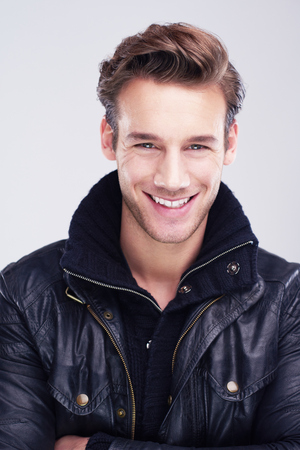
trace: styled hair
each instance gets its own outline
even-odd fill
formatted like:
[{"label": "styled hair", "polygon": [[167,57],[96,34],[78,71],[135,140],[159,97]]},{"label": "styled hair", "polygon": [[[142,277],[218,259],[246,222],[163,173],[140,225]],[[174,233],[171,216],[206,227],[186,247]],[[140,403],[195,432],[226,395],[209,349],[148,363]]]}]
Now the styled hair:
[{"label": "styled hair", "polygon": [[114,146],[117,140],[118,96],[121,90],[127,83],[136,78],[152,79],[161,83],[175,83],[189,86],[202,85],[217,85],[222,91],[226,101],[227,107],[225,123],[226,136],[235,116],[241,109],[245,94],[245,89],[241,77],[229,60],[226,48],[216,36],[191,25],[183,23],[177,23],[164,25],[152,24],[144,32],[125,38],[116,49],[113,57],[102,61],[100,65],[100,77],[97,90],[98,96],[106,111],[106,119],[114,134]]}]

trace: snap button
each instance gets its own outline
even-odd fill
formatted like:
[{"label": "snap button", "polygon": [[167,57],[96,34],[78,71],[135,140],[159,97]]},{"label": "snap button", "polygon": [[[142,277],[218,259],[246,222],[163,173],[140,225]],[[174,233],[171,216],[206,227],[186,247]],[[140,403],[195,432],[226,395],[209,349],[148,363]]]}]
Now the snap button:
[{"label": "snap button", "polygon": [[236,393],[239,389],[239,388],[238,384],[234,381],[231,381],[227,383],[227,390],[231,393]]},{"label": "snap button", "polygon": [[109,311],[105,311],[104,314],[105,319],[110,320],[114,319],[113,318],[113,314]]},{"label": "snap button", "polygon": [[168,406],[171,406],[172,402],[172,400],[173,400],[171,395],[169,395],[168,397],[168,401],[167,399]]},{"label": "snap button", "polygon": [[85,394],[81,394],[77,396],[76,401],[79,406],[85,406],[89,401],[89,399],[87,395]]},{"label": "snap button", "polygon": [[182,286],[179,290],[178,292],[181,294],[185,294],[191,291],[192,287],[189,285],[184,285],[186,286]]},{"label": "snap button", "polygon": [[152,340],[149,340],[146,344],[146,348],[149,349],[150,349],[151,344]]},{"label": "snap button", "polygon": [[117,411],[117,415],[121,418],[124,418],[126,415],[126,413],[124,409],[123,408],[119,408]]},{"label": "snap button", "polygon": [[228,274],[233,275],[231,276],[238,274],[239,270],[240,270],[240,266],[239,263],[235,262],[230,262],[232,263],[228,264],[227,269]]}]

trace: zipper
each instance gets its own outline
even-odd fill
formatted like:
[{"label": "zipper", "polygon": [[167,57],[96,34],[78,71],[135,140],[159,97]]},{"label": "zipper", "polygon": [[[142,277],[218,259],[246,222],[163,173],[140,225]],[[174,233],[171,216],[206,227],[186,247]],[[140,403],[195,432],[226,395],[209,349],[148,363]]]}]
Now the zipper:
[{"label": "zipper", "polygon": [[[126,288],[116,286],[103,283],[81,275],[71,272],[64,268],[63,270],[68,274],[75,277],[92,283],[97,285],[111,289],[114,289],[135,294],[146,299],[160,312],[163,310],[149,297],[137,291]],[[253,245],[253,241],[248,241],[235,247],[234,247],[220,254],[203,264],[191,270],[185,275],[183,277],[180,281],[177,287],[177,291],[183,281],[192,273],[204,267],[223,256],[235,250],[245,246],[251,244]],[[83,303],[80,300],[67,294],[71,298],[81,303]]]},{"label": "zipper", "polygon": [[[87,309],[108,335],[120,358],[123,364],[129,384],[130,390],[132,409],[132,420],[131,435],[131,439],[134,440],[135,435],[136,413],[136,408],[134,392],[132,383],[128,368],[124,358],[110,331],[97,315],[92,308],[91,305],[87,305]],[[83,276],[75,273],[71,272],[64,268],[64,271],[68,274],[77,278],[84,280],[103,287],[109,288],[132,293],[140,296],[146,299],[152,303],[155,307],[157,309],[162,312],[161,308],[150,298],[136,291],[129,289],[106,284]],[[69,293],[69,288],[67,288],[65,292],[68,297],[82,304],[85,303]]]},{"label": "zipper", "polygon": [[124,358],[110,331],[97,315],[94,311],[90,305],[87,305],[87,309],[97,322],[98,322],[108,335],[111,341],[120,357],[126,372],[127,377],[130,389],[131,400],[132,408],[132,418],[131,435],[131,439],[134,440],[135,433],[136,413],[135,397],[134,394],[133,387],[130,375]]},{"label": "zipper", "polygon": [[[112,289],[128,292],[138,295],[146,299],[153,304],[154,307],[160,312],[162,312],[162,309],[149,297],[143,294],[136,291],[130,289],[107,284],[91,279],[75,273],[71,272],[64,268],[63,270],[68,274],[75,277],[92,283],[100,286]],[[81,303],[78,299],[74,298],[74,300],[78,301]],[[68,297],[72,298],[70,295]]]},{"label": "zipper", "polygon": [[192,273],[204,267],[223,256],[235,250],[243,247],[247,245],[252,244],[253,246],[253,241],[248,241],[244,243],[236,246],[220,254],[203,264],[189,271],[180,281],[177,287],[177,291],[178,290],[181,283]]},{"label": "zipper", "polygon": [[[129,384],[131,400],[132,408],[132,420],[131,435],[131,439],[134,440],[135,433],[136,413],[136,408],[134,392],[132,383],[128,368],[124,358],[122,354],[111,333],[105,324],[98,316],[88,303],[87,308],[89,312],[105,331],[109,337],[119,356],[123,364]],[[69,288],[68,286],[65,292],[68,297],[82,304],[86,304],[69,293]],[[84,277],[79,277],[82,278]]]},{"label": "zipper", "polygon": [[[172,374],[174,370],[175,361],[178,349],[179,346],[183,339],[206,310],[216,302],[221,299],[224,295],[223,295],[215,299],[206,305],[200,312],[193,321],[184,332],[181,336],[175,348],[172,359]],[[219,258],[235,250],[243,247],[250,244],[253,245],[253,241],[248,241],[244,243],[236,246],[220,254],[203,264],[189,271],[180,281],[177,287],[178,291],[179,287],[184,280],[192,273],[208,265]]]},{"label": "zipper", "polygon": [[65,291],[65,293],[67,296],[68,297],[77,302],[83,305],[87,304],[76,297],[70,294],[69,292],[70,290],[68,286]]},{"label": "zipper", "polygon": [[207,309],[223,297],[225,295],[221,295],[221,296],[208,303],[199,313],[196,317],[184,332],[178,341],[173,354],[172,361],[172,374],[174,370],[175,361],[177,353],[179,346],[183,339],[192,328],[199,319]]},{"label": "zipper", "polygon": [[[112,335],[104,323],[100,319],[93,310],[90,305],[87,305],[87,309],[95,319],[102,327],[106,332],[120,357],[126,373],[130,388],[132,407],[132,418],[131,439],[134,440],[135,433],[136,413],[136,409],[134,393],[131,378],[124,358]],[[114,289],[135,294],[140,296],[151,302],[154,307],[160,312],[163,310],[150,298],[143,294],[133,290],[103,283],[75,273],[71,272],[64,268],[63,270],[68,274],[75,277],[109,289]],[[172,373],[173,373],[177,351],[179,346],[183,339],[206,310],[217,301],[223,297],[222,295],[205,306],[190,325],[181,336],[175,348],[172,359]],[[177,287],[177,291],[181,283],[192,273],[206,266],[212,262],[232,251],[253,243],[253,241],[249,241],[232,248],[220,254],[203,264],[189,271],[180,281]],[[66,295],[76,301],[83,304],[80,300],[68,293],[68,287],[66,290]]]}]

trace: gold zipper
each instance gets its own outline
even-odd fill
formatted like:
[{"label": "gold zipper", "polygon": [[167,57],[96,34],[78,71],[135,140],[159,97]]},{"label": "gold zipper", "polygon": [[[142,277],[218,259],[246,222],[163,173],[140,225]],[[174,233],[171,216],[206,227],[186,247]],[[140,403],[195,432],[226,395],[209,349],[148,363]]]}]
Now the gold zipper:
[{"label": "gold zipper", "polygon": [[74,296],[69,293],[70,290],[68,286],[65,291],[65,293],[67,296],[68,297],[77,302],[83,305],[85,304],[84,302]]},{"label": "gold zipper", "polygon": [[176,346],[173,354],[172,363],[172,374],[174,370],[174,368],[176,355],[178,350],[178,348],[183,339],[206,310],[212,305],[223,297],[224,295],[221,296],[212,301],[207,305],[203,308],[194,320],[181,336]]},{"label": "gold zipper", "polygon": [[87,309],[99,324],[101,325],[108,335],[111,341],[119,355],[124,366],[125,370],[128,380],[130,389],[132,406],[132,420],[131,435],[131,439],[134,440],[135,433],[136,413],[136,409],[135,400],[132,382],[129,373],[126,363],[121,352],[119,348],[115,342],[113,337],[110,332],[106,326],[99,318],[93,310],[91,306],[87,304]]},{"label": "gold zipper", "polygon": [[[124,359],[120,351],[111,334],[107,328],[92,309],[90,305],[87,305],[88,310],[99,324],[101,325],[108,335],[123,363],[130,387],[132,406],[132,420],[131,439],[134,440],[135,433],[136,411],[135,398],[131,379]],[[130,292],[136,294],[145,298],[149,301],[161,312],[162,312],[160,307],[148,297],[136,291],[129,289],[105,284],[71,272],[64,268],[65,272],[71,275],[89,282],[109,288]],[[172,361],[172,373],[173,373],[177,351],[179,346],[183,339],[201,316],[210,306],[223,297],[223,295],[208,304],[198,315],[192,323],[182,335],[177,344],[174,351]],[[177,290],[182,282],[192,273],[201,268],[204,267],[222,256],[234,250],[253,243],[253,241],[248,241],[220,254],[203,264],[189,271],[180,281]],[[66,295],[80,303],[84,303],[70,294],[69,295],[67,287]]]}]

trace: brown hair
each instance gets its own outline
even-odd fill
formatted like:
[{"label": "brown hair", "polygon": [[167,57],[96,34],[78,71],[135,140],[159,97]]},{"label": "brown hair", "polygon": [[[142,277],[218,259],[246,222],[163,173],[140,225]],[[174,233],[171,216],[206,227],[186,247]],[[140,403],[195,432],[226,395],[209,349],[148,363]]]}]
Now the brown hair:
[{"label": "brown hair", "polygon": [[107,121],[114,131],[114,145],[116,145],[117,137],[117,120],[118,116],[117,103],[118,95],[125,84],[137,77],[150,78],[162,83],[167,82],[179,83],[192,86],[200,83],[206,85],[216,84],[220,87],[226,100],[227,106],[225,129],[226,135],[236,114],[240,111],[245,94],[245,89],[241,77],[229,60],[226,48],[216,36],[191,25],[182,23],[164,25],[152,24],[143,32],[124,39],[117,48],[112,58],[102,61],[100,68],[100,77],[97,90],[99,98],[106,110],[106,117]]}]

